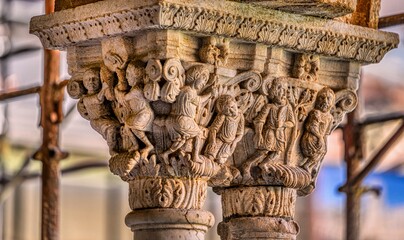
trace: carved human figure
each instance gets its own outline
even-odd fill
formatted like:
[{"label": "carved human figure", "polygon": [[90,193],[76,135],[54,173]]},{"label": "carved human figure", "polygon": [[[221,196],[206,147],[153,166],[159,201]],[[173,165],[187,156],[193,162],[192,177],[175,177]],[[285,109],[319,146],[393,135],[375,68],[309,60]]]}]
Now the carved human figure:
[{"label": "carved human figure", "polygon": [[197,65],[190,68],[186,73],[186,86],[183,87],[172,106],[171,112],[167,120],[167,129],[173,143],[168,150],[167,150],[161,155],[165,163],[169,165],[168,155],[180,149],[189,140],[193,141],[192,161],[199,161],[198,152],[200,148],[200,136],[203,132],[195,120],[200,107],[203,102],[212,95],[209,94],[204,96],[200,95],[205,86],[208,81],[210,73],[208,69],[202,65]]},{"label": "carved human figure", "polygon": [[325,87],[318,93],[316,98],[315,107],[309,114],[304,125],[304,130],[300,144],[301,151],[305,157],[305,162],[301,166],[309,172],[312,173],[312,171],[321,160],[325,154],[327,150],[327,145],[326,141],[327,137],[331,132],[332,127],[333,117],[330,112],[334,104],[335,98],[334,92],[329,88]]},{"label": "carved human figure", "polygon": [[131,88],[129,92],[124,95],[123,100],[125,101],[125,105],[128,105],[130,112],[125,117],[124,122],[124,126],[130,129],[131,132],[141,141],[145,144],[145,147],[140,151],[141,157],[146,158],[150,152],[154,147],[149,140],[145,133],[147,131],[152,131],[152,123],[154,119],[154,114],[147,99],[144,97],[143,92],[140,81],[144,78],[144,68],[135,62],[130,62],[126,70],[126,78],[128,83]]},{"label": "carved human figure", "polygon": [[111,109],[109,104],[105,98],[104,92],[100,91],[101,87],[100,74],[100,69],[91,68],[84,71],[83,81],[83,85],[87,90],[87,94],[81,98],[78,104],[78,110],[83,117],[84,118],[90,121],[90,126],[100,134],[101,134],[108,144],[111,155],[119,150],[119,142],[118,140],[120,123],[111,115]]},{"label": "carved human figure", "polygon": [[126,123],[126,120],[132,113],[131,107],[129,103],[126,98],[126,95],[129,91],[129,86],[125,78],[118,78],[118,82],[113,88],[113,98],[112,105],[113,111],[116,117],[121,125],[120,132],[122,139],[122,149],[130,152],[132,151],[136,151],[140,148],[137,140],[133,135],[133,134]]},{"label": "carved human figure", "polygon": [[268,164],[278,159],[285,150],[288,139],[286,129],[294,127],[295,123],[293,110],[287,100],[287,83],[282,81],[281,79],[275,79],[272,84],[271,88],[269,90],[269,95],[270,103],[266,104],[254,120],[254,126],[255,134],[254,138],[257,149],[257,153],[252,159],[247,161],[242,167],[243,173],[243,177],[246,179],[251,179],[250,168],[257,165],[261,168],[265,169]]},{"label": "carved human figure", "polygon": [[121,80],[125,78],[125,67],[127,63],[123,57],[111,50],[106,52],[103,55],[103,60],[106,67],[112,72],[116,73],[118,78],[119,82],[122,82],[119,84],[123,84],[125,82]]},{"label": "carved human figure", "polygon": [[225,163],[230,156],[232,155],[237,144],[242,138],[244,133],[244,118],[243,114],[239,111],[238,106],[236,101],[233,96],[227,95],[221,95],[216,102],[216,108],[218,115],[217,115],[209,129],[208,143],[206,147],[205,154],[210,158],[221,164]]},{"label": "carved human figure", "polygon": [[102,56],[103,60],[103,64],[101,67],[101,78],[103,86],[102,87],[102,91],[104,91],[106,96],[109,101],[115,101],[115,96],[113,91],[116,84],[119,89],[128,89],[127,81],[125,81],[125,69],[128,63],[128,53],[122,50],[126,49],[125,45],[118,41],[115,44],[111,45],[111,43],[103,45]]}]

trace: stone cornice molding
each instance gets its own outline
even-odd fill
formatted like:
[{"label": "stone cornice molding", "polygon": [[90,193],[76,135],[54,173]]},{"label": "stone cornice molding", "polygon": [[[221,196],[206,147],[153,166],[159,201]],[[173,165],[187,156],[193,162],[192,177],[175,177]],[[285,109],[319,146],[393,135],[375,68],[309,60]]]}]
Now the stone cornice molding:
[{"label": "stone cornice molding", "polygon": [[[115,36],[129,34],[137,31],[155,29],[176,29],[202,35],[206,34],[223,36],[243,41],[256,42],[271,46],[282,47],[294,51],[318,54],[346,60],[357,61],[365,63],[375,63],[380,61],[387,52],[398,45],[398,38],[397,34],[379,31],[325,19],[291,14],[236,2],[207,0],[203,1],[189,0],[185,6],[181,0],[164,0],[132,1],[120,0],[116,1],[108,0],[82,6],[72,9],[64,10],[50,15],[35,17],[31,20],[31,27],[30,32],[38,36],[45,48],[56,49],[61,49],[80,43],[97,40],[110,36]],[[109,8],[105,8],[105,3],[109,1]]]}]

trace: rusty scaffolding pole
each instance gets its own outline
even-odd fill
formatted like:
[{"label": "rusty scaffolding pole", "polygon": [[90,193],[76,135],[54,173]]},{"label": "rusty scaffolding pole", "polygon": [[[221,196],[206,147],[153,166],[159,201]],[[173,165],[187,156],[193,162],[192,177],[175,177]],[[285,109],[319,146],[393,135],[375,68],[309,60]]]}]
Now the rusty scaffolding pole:
[{"label": "rusty scaffolding pole", "polygon": [[[66,154],[59,149],[59,125],[63,119],[62,102],[63,104],[63,87],[59,85],[60,83],[59,77],[60,59],[59,51],[51,50],[44,50],[44,79],[40,94],[41,116],[42,138],[42,144],[38,151],[34,154],[34,159],[42,161],[42,200],[41,229],[41,240],[59,240],[59,188],[60,172],[59,161],[66,157]],[[54,10],[54,0],[45,0],[45,13],[50,15]]]},{"label": "rusty scaffolding pole", "polygon": [[[400,139],[404,132],[404,113],[398,113],[369,117],[360,122],[359,117],[359,109],[357,108],[356,110],[348,115],[347,123],[343,127],[347,180],[345,184],[338,189],[346,194],[346,240],[360,240],[360,205],[361,198],[364,193],[372,192],[378,195],[380,194],[380,189],[370,186],[365,186],[361,183],[381,161]],[[394,132],[385,142],[369,159],[365,160],[363,156],[363,152],[365,144],[364,128],[370,125],[391,121],[401,120],[399,127]]]},{"label": "rusty scaffolding pole", "polygon": [[[353,112],[348,114],[346,123],[342,128],[343,132],[344,150],[344,156],[346,164],[346,183],[338,189],[346,195],[346,200],[345,217],[346,221],[345,240],[360,240],[360,220],[361,198],[363,194],[370,192],[380,195],[380,189],[370,186],[364,186],[363,181],[367,175],[371,172],[400,138],[404,131],[404,113],[397,113],[368,117],[361,121],[360,115],[361,107],[365,107],[359,105]],[[371,124],[376,124],[394,120],[401,120],[401,124],[395,131],[391,137],[382,145],[370,159],[364,159],[365,140],[364,129]],[[374,25],[371,14],[374,2],[373,0],[359,0],[356,12],[361,13],[355,18],[353,23],[361,26],[375,28],[382,28],[402,24],[404,23],[404,14],[399,14],[381,18]]]},{"label": "rusty scaffolding pole", "polygon": [[[355,174],[360,168],[362,158],[363,154],[363,134],[362,127],[358,127],[356,123],[359,116],[359,108],[348,114],[347,119],[347,123],[343,129],[343,134],[345,154],[344,154],[346,165],[346,175],[347,181],[351,181]],[[360,231],[360,204],[361,194],[359,190],[361,186],[360,182],[356,184],[347,188],[345,192],[346,194],[346,207],[345,211],[346,221],[346,240],[358,240]]]}]

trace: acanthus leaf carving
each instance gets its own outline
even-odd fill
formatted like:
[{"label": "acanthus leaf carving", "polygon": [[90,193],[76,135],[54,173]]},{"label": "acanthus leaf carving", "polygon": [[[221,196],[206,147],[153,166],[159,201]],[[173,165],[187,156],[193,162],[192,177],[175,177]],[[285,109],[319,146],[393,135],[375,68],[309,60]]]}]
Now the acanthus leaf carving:
[{"label": "acanthus leaf carving", "polygon": [[199,9],[187,7],[188,6],[181,6],[175,14],[173,18],[173,27],[175,28],[188,29],[192,29],[195,23],[195,19],[199,13]]},{"label": "acanthus leaf carving", "polygon": [[103,33],[103,27],[99,21],[100,20],[94,19],[90,19],[81,23],[84,27],[87,37],[88,38],[93,39],[101,37]]},{"label": "acanthus leaf carving", "polygon": [[383,44],[383,45],[380,49],[380,51],[376,58],[376,59],[378,62],[382,60],[386,53],[393,49],[393,47],[389,45],[385,44]]},{"label": "acanthus leaf carving", "polygon": [[136,178],[128,182],[130,183],[129,201],[131,210],[147,208],[166,208],[189,209],[201,209],[203,203],[206,197],[206,189],[207,185],[205,180],[191,179],[182,179],[159,177],[151,178],[152,177]]},{"label": "acanthus leaf carving", "polygon": [[273,45],[277,44],[280,40],[280,36],[286,27],[284,24],[280,23],[267,23],[269,22],[265,23],[258,34],[258,41],[263,42],[269,43],[269,44]]},{"label": "acanthus leaf carving", "polygon": [[294,216],[294,206],[296,199],[296,190],[290,188],[272,187],[255,186],[253,187],[247,187],[223,189],[216,189],[217,192],[222,195],[223,211],[223,216],[226,220],[234,216],[269,216],[292,217]]},{"label": "acanthus leaf carving", "polygon": [[87,36],[86,37],[86,32],[84,26],[79,22],[75,22],[77,23],[73,23],[65,25],[65,28],[69,36],[69,39],[74,42],[77,42],[85,40]]},{"label": "acanthus leaf carving", "polygon": [[358,48],[359,48],[361,44],[359,40],[355,38],[349,38],[342,41],[339,47],[339,51],[337,53],[338,56],[346,56],[349,58],[355,58],[356,53],[358,52]]},{"label": "acanthus leaf carving", "polygon": [[160,17],[161,24],[164,26],[172,26],[174,23],[174,17],[176,13],[179,9],[178,6],[174,5],[167,4],[165,3],[161,3],[160,5],[161,9],[159,19]]},{"label": "acanthus leaf carving", "polygon": [[99,20],[100,23],[105,34],[109,35],[113,35],[117,34],[122,31],[120,22],[118,20],[115,16],[116,15],[106,15],[105,17]]},{"label": "acanthus leaf carving", "polygon": [[361,60],[364,61],[371,61],[371,59],[375,59],[379,56],[380,52],[380,50],[383,46],[378,45],[378,46],[373,45],[370,43],[365,43],[359,47],[358,52],[356,57]]},{"label": "acanthus leaf carving", "polygon": [[257,35],[261,28],[264,24],[265,23],[261,20],[245,19],[241,24],[239,30],[238,28],[238,33],[240,37],[246,39],[251,40],[255,40],[259,37]]},{"label": "acanthus leaf carving", "polygon": [[238,16],[234,16],[229,14],[230,15],[223,15],[219,20],[217,23],[217,27],[216,30],[217,34],[226,36],[230,37],[236,35],[236,31],[239,27],[242,22],[243,22],[243,18],[242,18]]},{"label": "acanthus leaf carving", "polygon": [[304,33],[304,31],[303,30],[293,26],[288,26],[282,31],[279,38],[280,40],[278,44],[285,47],[292,48],[296,47],[298,45],[298,41]]},{"label": "acanthus leaf carving", "polygon": [[321,39],[322,35],[323,34],[313,31],[309,30],[304,33],[298,41],[297,49],[301,50],[305,50],[314,51],[317,47],[318,41]]},{"label": "acanthus leaf carving", "polygon": [[208,10],[205,10],[196,18],[195,23],[195,31],[201,32],[205,32],[210,33],[214,31],[216,27],[216,24],[219,19],[222,16],[218,13],[213,11]]},{"label": "acanthus leaf carving", "polygon": [[326,35],[325,35],[319,40],[318,45],[317,52],[320,53],[328,55],[334,55],[338,50],[339,45],[340,47],[340,42],[343,40],[337,37],[333,35],[335,34],[328,34]]}]

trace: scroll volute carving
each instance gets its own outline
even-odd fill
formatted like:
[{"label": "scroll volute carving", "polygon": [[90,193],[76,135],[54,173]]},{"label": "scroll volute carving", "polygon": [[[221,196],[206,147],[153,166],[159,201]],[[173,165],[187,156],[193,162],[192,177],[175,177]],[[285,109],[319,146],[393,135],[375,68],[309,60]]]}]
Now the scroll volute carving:
[{"label": "scroll volute carving", "polygon": [[[345,113],[353,109],[357,101],[356,94],[350,90],[342,90],[335,92],[329,88],[320,84],[318,80],[319,60],[314,56],[299,55],[295,60],[294,69],[297,78],[284,77],[276,78],[269,76],[262,77],[260,73],[253,71],[243,71],[232,77],[218,76],[215,70],[218,66],[218,58],[213,62],[206,58],[203,52],[212,49],[212,42],[201,48],[201,60],[207,63],[190,63],[184,64],[178,59],[151,59],[144,61],[135,58],[127,40],[120,39],[102,44],[103,62],[96,66],[84,68],[68,85],[69,94],[74,98],[79,98],[78,107],[80,113],[107,142],[111,153],[110,168],[113,173],[128,181],[142,177],[180,177],[209,179],[210,186],[221,187],[240,185],[275,185],[298,189],[301,194],[307,194],[313,189],[318,170],[326,151],[326,138],[340,121]],[[220,57],[228,50],[219,50],[225,52],[211,56]]]}]

